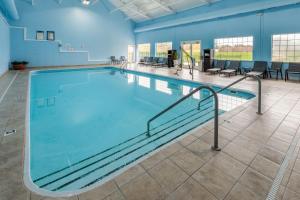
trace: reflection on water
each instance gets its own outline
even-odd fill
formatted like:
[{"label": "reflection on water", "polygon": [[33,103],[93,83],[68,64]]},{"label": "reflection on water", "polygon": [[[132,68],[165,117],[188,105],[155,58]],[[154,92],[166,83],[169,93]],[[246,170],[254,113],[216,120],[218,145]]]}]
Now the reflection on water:
[{"label": "reflection on water", "polygon": [[137,76],[138,82],[139,85],[147,88],[151,88],[151,82],[150,78],[142,76]]},{"label": "reflection on water", "polygon": [[[156,91],[170,95],[178,94],[181,96],[185,96],[189,94],[191,92],[197,88],[193,87],[192,87],[185,85],[179,86],[181,85],[174,85],[174,83],[170,84],[168,81],[153,79],[143,76],[131,74],[127,74],[128,84],[130,84],[135,83],[136,79],[138,85],[151,89],[154,85],[154,83],[151,87],[151,81],[155,81],[155,88],[154,88]],[[242,97],[233,96],[226,94],[218,94],[219,100],[219,109],[225,111],[229,111],[247,102],[247,99],[241,98]],[[195,92],[197,93],[193,94],[192,98],[200,101],[201,100],[211,95],[210,91],[206,90],[202,90],[199,92]]]},{"label": "reflection on water", "polygon": [[127,76],[128,80],[129,85],[130,84],[135,82],[135,76],[132,74],[128,74]]},{"label": "reflection on water", "polygon": [[168,83],[167,81],[157,80],[156,79],[155,84],[156,90],[164,93],[172,95],[172,91],[169,87],[168,89]]}]

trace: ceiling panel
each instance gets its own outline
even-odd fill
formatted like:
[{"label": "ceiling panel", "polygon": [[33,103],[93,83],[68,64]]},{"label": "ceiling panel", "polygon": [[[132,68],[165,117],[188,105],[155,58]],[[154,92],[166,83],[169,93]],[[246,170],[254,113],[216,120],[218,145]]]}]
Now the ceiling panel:
[{"label": "ceiling panel", "polygon": [[196,7],[202,6],[214,3],[222,0],[110,0],[112,4],[117,8],[112,11],[113,12],[121,10],[128,18],[134,21],[139,22],[148,20],[171,14]]}]

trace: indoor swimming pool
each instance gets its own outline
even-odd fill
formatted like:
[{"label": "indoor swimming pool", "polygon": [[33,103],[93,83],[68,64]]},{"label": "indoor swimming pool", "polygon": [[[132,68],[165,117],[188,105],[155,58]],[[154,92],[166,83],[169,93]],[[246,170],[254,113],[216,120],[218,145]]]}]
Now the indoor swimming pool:
[{"label": "indoor swimming pool", "polygon": [[[151,134],[149,138],[146,133],[148,120],[167,107],[200,86],[201,83],[192,82],[161,76],[110,67],[102,67],[100,68],[55,70],[33,71],[30,75],[27,129],[25,178],[29,183],[32,189],[41,193],[74,194],[106,181],[137,161],[142,159],[151,153],[185,134],[189,131],[212,119],[214,112],[214,103],[212,97],[201,103],[200,111],[197,108],[198,102],[212,95],[207,89],[195,94],[184,102],[155,120],[151,124]],[[256,96],[251,93],[237,90],[226,90],[219,94],[219,114],[236,108]],[[216,86],[211,86],[217,91],[222,88]]]}]

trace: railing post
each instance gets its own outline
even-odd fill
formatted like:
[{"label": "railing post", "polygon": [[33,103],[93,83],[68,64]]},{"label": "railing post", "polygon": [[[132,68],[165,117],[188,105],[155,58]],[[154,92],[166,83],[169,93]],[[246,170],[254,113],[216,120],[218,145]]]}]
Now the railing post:
[{"label": "railing post", "polygon": [[214,145],[212,147],[213,150],[217,151],[221,151],[221,148],[219,148],[219,141],[218,143],[219,136],[218,138],[219,132],[219,102],[217,93],[212,89],[213,90],[211,90],[214,96],[215,105],[214,122]]},{"label": "railing post", "polygon": [[262,97],[261,95],[262,91],[262,87],[261,89],[262,85],[261,80],[259,77],[256,77],[258,81],[258,110],[257,114],[262,115]]}]

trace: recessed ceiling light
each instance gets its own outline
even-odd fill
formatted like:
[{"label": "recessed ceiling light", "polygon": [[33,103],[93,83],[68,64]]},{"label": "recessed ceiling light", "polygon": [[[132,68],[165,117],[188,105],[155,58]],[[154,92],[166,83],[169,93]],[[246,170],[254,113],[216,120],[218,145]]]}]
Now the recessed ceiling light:
[{"label": "recessed ceiling light", "polygon": [[90,0],[82,0],[82,4],[86,6],[87,6],[91,3]]}]

